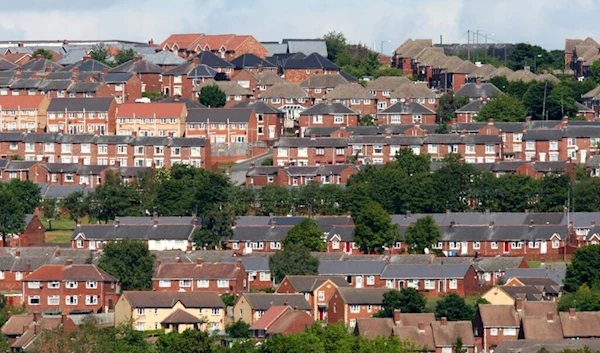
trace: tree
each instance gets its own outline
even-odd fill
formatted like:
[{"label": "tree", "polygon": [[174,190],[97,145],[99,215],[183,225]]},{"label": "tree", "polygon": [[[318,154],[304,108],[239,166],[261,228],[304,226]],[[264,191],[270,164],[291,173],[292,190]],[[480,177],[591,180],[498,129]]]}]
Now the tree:
[{"label": "tree", "polygon": [[495,183],[496,187],[490,188],[496,190],[497,211],[501,212],[523,212],[523,210],[528,209],[533,205],[538,192],[536,181],[527,176],[506,174],[497,178]]},{"label": "tree", "polygon": [[220,249],[221,239],[230,239],[233,235],[233,231],[232,227],[235,220],[235,213],[231,206],[227,204],[223,204],[221,205],[216,205],[207,209],[199,215],[202,222],[201,227],[194,232],[193,237],[197,249],[211,248],[216,249]]},{"label": "tree", "polygon": [[436,306],[435,313],[436,318],[446,317],[448,321],[472,321],[474,318],[474,308],[468,305],[463,298],[454,293],[452,293],[445,296],[442,300],[438,301]]},{"label": "tree", "polygon": [[80,219],[84,217],[88,209],[87,200],[81,191],[77,191],[70,194],[61,201],[61,209],[68,214],[70,219],[76,222]]},{"label": "tree", "polygon": [[468,349],[463,347],[463,341],[461,336],[458,336],[452,346],[452,352],[455,353],[467,353],[468,351]]},{"label": "tree", "polygon": [[390,76],[403,76],[403,72],[401,69],[393,67],[383,67],[376,70],[372,73],[372,76],[376,79],[383,76],[389,77]]},{"label": "tree", "polygon": [[36,50],[31,54],[31,58],[37,58],[38,55],[40,55],[44,58],[49,60],[53,60],[53,56],[51,52],[48,50],[41,48],[40,48]]},{"label": "tree", "polygon": [[564,289],[568,292],[575,292],[580,287],[585,284],[589,287],[594,288],[600,285],[600,245],[589,245],[577,249],[573,254],[571,263],[567,266],[567,270],[564,282]]},{"label": "tree", "polygon": [[546,118],[545,114],[547,114],[548,110],[548,97],[555,85],[551,82],[532,82],[527,90],[523,96],[523,102],[526,109],[529,114],[531,114],[532,118],[542,120]]},{"label": "tree", "polygon": [[376,123],[372,115],[368,114],[360,118],[359,122],[360,126],[376,126]]},{"label": "tree", "polygon": [[347,45],[347,40],[342,32],[330,31],[323,36],[323,41],[324,39],[327,49],[327,55],[328,59],[335,62],[338,56]]},{"label": "tree", "polygon": [[438,123],[443,124],[450,122],[455,116],[455,111],[459,108],[469,103],[468,97],[456,96],[453,92],[449,92],[444,94],[440,97],[437,112],[438,119]]},{"label": "tree", "polygon": [[109,171],[106,175],[104,183],[96,187],[95,191],[89,195],[88,201],[90,204],[90,213],[97,219],[106,223],[120,215],[128,215],[137,214],[140,202],[139,195],[132,185],[124,183],[120,174]]},{"label": "tree", "polygon": [[258,197],[260,204],[260,209],[259,214],[264,215],[274,214],[277,215],[284,215],[289,213],[292,206],[292,202],[290,192],[288,189],[282,186],[274,185],[266,185],[258,191]]},{"label": "tree", "polygon": [[250,336],[250,329],[249,331],[250,325],[242,320],[238,320],[226,326],[226,333],[232,338],[249,338]]},{"label": "tree", "polygon": [[558,311],[565,312],[573,308],[578,311],[600,311],[600,290],[596,289],[591,289],[585,284],[578,288],[576,292],[566,293],[560,297],[557,307]]},{"label": "tree", "polygon": [[376,202],[372,201],[365,205],[355,218],[355,227],[353,235],[354,241],[361,250],[366,253],[382,253],[385,247],[390,246],[394,240],[398,239],[398,225],[392,224],[390,215]]},{"label": "tree", "polygon": [[318,275],[319,259],[311,255],[308,249],[301,245],[291,244],[283,249],[283,251],[278,251],[269,258],[269,264],[270,270],[276,283],[281,282],[286,275]]},{"label": "tree", "polygon": [[203,87],[202,87],[198,95],[199,101],[204,105],[210,108],[220,108],[225,106],[226,102],[226,96],[225,92],[220,89],[217,85],[208,85]]},{"label": "tree", "polygon": [[91,59],[95,60],[99,62],[106,63],[108,56],[107,52],[107,48],[103,43],[99,43],[91,47],[91,51],[89,53],[91,57]]},{"label": "tree", "polygon": [[225,305],[226,306],[231,306],[231,307],[235,305],[235,296],[231,294],[227,293],[221,295],[221,299]]},{"label": "tree", "polygon": [[500,96],[488,101],[479,111],[475,120],[485,122],[490,119],[494,119],[494,121],[503,122],[520,122],[524,121],[527,114],[527,112],[521,100],[508,94],[501,94]]},{"label": "tree", "polygon": [[430,248],[432,244],[437,244],[441,236],[439,228],[432,216],[426,216],[426,217],[418,219],[415,224],[408,227],[405,234],[406,242],[411,246],[411,250],[422,255],[426,248]]},{"label": "tree", "polygon": [[156,344],[157,348],[157,353],[213,353],[213,340],[206,331],[201,331],[192,329],[188,329],[180,333],[176,332],[172,332],[159,338]]},{"label": "tree", "polygon": [[36,209],[39,205],[41,197],[40,187],[36,184],[31,181],[27,180],[23,181],[18,179],[12,179],[9,183],[3,184],[8,187],[8,191],[15,197],[24,208],[24,212],[29,214],[34,213]]},{"label": "tree", "polygon": [[424,296],[415,289],[413,288],[405,288],[399,291],[397,290],[391,290],[388,292],[384,293],[382,303],[382,309],[376,315],[380,317],[393,317],[393,313],[395,309],[399,309],[401,313],[421,313],[425,312],[427,302]]},{"label": "tree", "polygon": [[165,98],[166,96],[159,92],[151,91],[144,91],[146,92],[142,92],[142,97],[150,99],[153,102],[158,101]]},{"label": "tree", "polygon": [[60,211],[58,207],[58,200],[55,198],[45,198],[40,204],[40,208],[42,212],[43,216],[49,223],[49,230],[53,229],[50,222],[60,215]]},{"label": "tree", "polygon": [[7,184],[2,184],[0,187],[0,232],[4,246],[6,246],[7,238],[15,234],[18,234],[22,232],[25,226],[25,207],[22,202],[22,199],[17,198]]},{"label": "tree", "polygon": [[272,166],[273,164],[273,159],[272,157],[268,157],[266,158],[261,162],[261,166]]},{"label": "tree", "polygon": [[131,49],[121,50],[116,54],[114,58],[116,63],[116,65],[120,65],[126,62],[133,60],[137,54],[134,49],[129,48]]},{"label": "tree", "polygon": [[324,234],[315,221],[310,218],[306,218],[290,229],[283,241],[284,250],[289,245],[293,244],[305,246],[310,251],[320,252],[326,250],[326,244],[323,239]]},{"label": "tree", "polygon": [[121,281],[123,290],[150,290],[152,287],[152,278],[154,267],[154,255],[149,251],[148,247],[145,243],[125,238],[125,239],[108,243],[105,247],[99,261],[98,266]]},{"label": "tree", "polygon": [[600,60],[595,60],[589,68],[589,74],[588,79],[600,84]]}]

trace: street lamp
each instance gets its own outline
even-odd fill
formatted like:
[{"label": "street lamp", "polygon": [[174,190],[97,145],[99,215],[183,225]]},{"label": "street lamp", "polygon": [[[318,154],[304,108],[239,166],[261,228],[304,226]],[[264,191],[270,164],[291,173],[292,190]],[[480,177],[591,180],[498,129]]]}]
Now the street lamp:
[{"label": "street lamp", "polygon": [[541,58],[542,56],[543,55],[539,54],[535,56],[534,57],[534,73],[536,73],[537,69],[537,65],[536,60],[537,58]]},{"label": "street lamp", "polygon": [[381,41],[381,54],[383,54],[384,44],[385,43],[391,43],[391,40],[383,40],[385,41]]}]

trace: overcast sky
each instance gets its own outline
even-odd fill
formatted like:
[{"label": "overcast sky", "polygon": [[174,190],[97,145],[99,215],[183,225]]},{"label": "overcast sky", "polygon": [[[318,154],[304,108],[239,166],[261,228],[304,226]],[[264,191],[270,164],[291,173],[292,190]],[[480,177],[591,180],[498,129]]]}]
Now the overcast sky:
[{"label": "overcast sky", "polygon": [[[547,49],[564,49],[564,38],[583,38],[590,36],[600,41],[600,28],[595,21],[600,9],[600,1],[594,0],[342,0],[312,0],[294,1],[272,0],[148,0],[144,1],[120,0],[87,1],[75,0],[49,1],[45,0],[3,1],[0,17],[0,39],[116,39],[146,41],[152,38],[159,43],[172,33],[251,34],[261,41],[277,41],[283,38],[315,38],[331,30],[342,31],[351,42],[362,42],[379,48],[382,40],[392,40],[384,46],[384,52],[390,53],[407,38],[429,38],[438,43],[442,34],[444,43],[467,41],[467,30],[487,30],[489,41],[512,42],[527,42],[540,45]],[[485,41],[482,35],[479,42]]]}]

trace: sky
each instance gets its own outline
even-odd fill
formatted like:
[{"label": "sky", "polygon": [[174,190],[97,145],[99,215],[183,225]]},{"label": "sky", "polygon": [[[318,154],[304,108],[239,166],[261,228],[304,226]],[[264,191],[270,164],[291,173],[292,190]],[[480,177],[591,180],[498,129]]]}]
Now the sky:
[{"label": "sky", "polygon": [[333,30],[343,32],[350,43],[360,42],[379,49],[384,40],[384,52],[389,54],[407,39],[426,38],[439,43],[441,34],[443,43],[467,43],[467,30],[480,31],[479,42],[483,44],[487,32],[489,42],[526,42],[539,45],[547,49],[564,49],[565,38],[585,38],[590,36],[600,41],[600,26],[596,26],[596,17],[600,10],[600,0],[343,0],[305,0],[301,1],[269,0],[148,0],[144,1],[124,0],[89,1],[85,0],[29,0],[3,2],[0,17],[0,40],[71,39],[119,39],[145,42],[152,38],[158,44],[172,33],[249,34],[261,41],[279,41],[283,38],[315,38]]}]

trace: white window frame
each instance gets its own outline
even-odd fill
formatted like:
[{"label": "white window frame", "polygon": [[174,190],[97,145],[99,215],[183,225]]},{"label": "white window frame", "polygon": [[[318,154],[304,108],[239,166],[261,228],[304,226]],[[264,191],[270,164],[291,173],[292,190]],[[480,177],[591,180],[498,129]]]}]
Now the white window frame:
[{"label": "white window frame", "polygon": [[217,279],[217,287],[220,288],[228,288],[229,286],[229,280],[223,280],[219,279],[218,281]]},{"label": "white window frame", "polygon": [[360,305],[349,305],[350,314],[351,313],[360,313]]},{"label": "white window frame", "polygon": [[209,288],[210,282],[208,279],[200,279],[198,280],[197,281],[197,287],[200,288]]},{"label": "white window frame", "polygon": [[457,289],[458,285],[458,283],[457,279],[450,279],[449,282],[449,289]]},{"label": "white window frame", "polygon": [[[28,305],[31,305],[36,306],[41,304],[41,300],[39,295],[31,295],[33,296],[28,296]],[[35,300],[37,300],[37,303],[32,303],[32,299]]]}]

